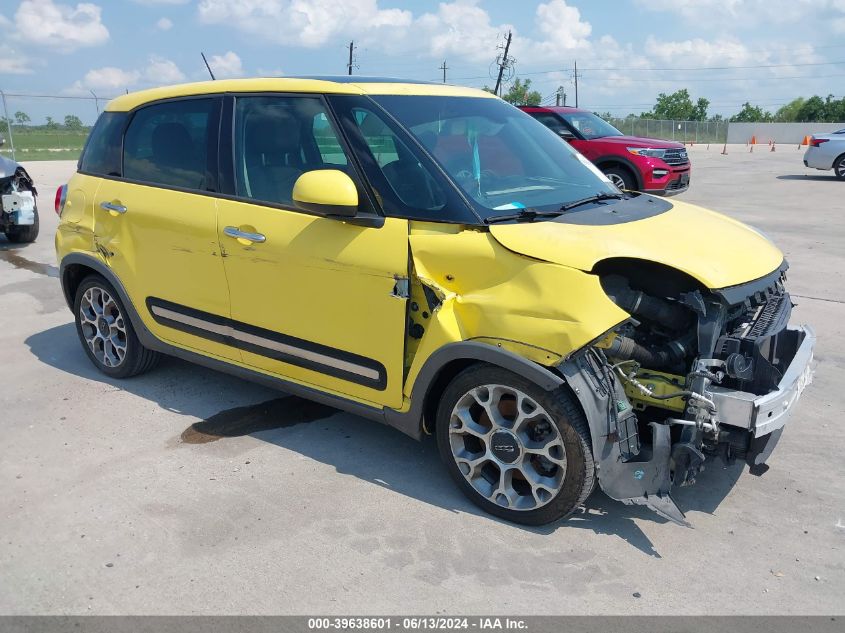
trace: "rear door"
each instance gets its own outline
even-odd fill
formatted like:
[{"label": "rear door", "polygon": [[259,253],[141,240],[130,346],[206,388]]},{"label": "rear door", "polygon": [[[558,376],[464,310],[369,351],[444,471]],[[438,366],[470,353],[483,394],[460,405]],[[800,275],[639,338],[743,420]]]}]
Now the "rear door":
[{"label": "rear door", "polygon": [[403,359],[407,297],[399,280],[408,278],[408,221],[401,218],[381,218],[371,227],[307,214],[292,205],[292,190],[298,176],[310,170],[342,169],[357,182],[362,211],[374,211],[361,180],[324,100],[317,95],[238,95],[231,99],[222,137],[234,142],[220,153],[232,176],[232,196],[219,200],[219,235],[231,297],[231,320],[227,323],[246,363],[261,370],[324,390],[372,403],[396,407],[402,403]]},{"label": "rear door", "polygon": [[217,143],[221,97],[211,97],[168,100],[145,106],[132,113],[124,135],[121,174],[117,176],[103,178],[94,197],[94,244],[125,286],[130,298],[147,326],[157,337],[174,344],[229,359],[239,359],[238,351],[222,343],[224,333],[219,327],[208,329],[198,326],[198,315],[219,322],[229,315],[229,298],[217,235],[215,191],[217,187]]}]

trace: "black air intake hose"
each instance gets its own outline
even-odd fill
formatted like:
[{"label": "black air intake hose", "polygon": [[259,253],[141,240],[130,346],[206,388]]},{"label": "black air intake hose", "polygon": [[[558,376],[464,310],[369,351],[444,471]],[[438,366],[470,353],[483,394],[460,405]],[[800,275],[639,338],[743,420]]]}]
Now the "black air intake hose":
[{"label": "black air intake hose", "polygon": [[651,346],[645,346],[638,343],[632,338],[617,336],[606,351],[609,356],[622,360],[634,360],[646,367],[654,369],[672,367],[676,365],[692,352],[696,334],[692,332],[680,338],[661,345]]},{"label": "black air intake hose", "polygon": [[683,329],[689,322],[691,314],[689,310],[683,306],[650,296],[640,291],[631,289],[627,281],[623,276],[611,275],[602,278],[601,283],[608,296],[621,308],[630,313],[651,321],[659,323],[673,330]]}]

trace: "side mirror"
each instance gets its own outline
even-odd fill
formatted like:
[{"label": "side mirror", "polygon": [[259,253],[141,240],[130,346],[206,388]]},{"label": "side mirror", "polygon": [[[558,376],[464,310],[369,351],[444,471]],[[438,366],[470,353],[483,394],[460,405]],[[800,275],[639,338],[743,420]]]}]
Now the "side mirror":
[{"label": "side mirror", "polygon": [[326,217],[351,218],[357,214],[359,200],[355,184],[347,174],[339,170],[310,170],[299,176],[294,185],[292,197],[295,206],[308,213]]}]

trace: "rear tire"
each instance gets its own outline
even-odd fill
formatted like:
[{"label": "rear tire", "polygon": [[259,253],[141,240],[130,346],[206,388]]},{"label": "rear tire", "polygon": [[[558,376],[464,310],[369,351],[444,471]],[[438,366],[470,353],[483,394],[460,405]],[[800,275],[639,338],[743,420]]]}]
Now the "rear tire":
[{"label": "rear tire", "polygon": [[508,521],[529,525],[542,525],[564,518],[584,503],[594,487],[595,469],[588,425],[584,414],[566,387],[549,392],[523,377],[498,367],[475,365],[458,374],[444,391],[437,412],[436,436],[439,452],[451,476],[463,493],[483,510]]},{"label": "rear tire", "polygon": [[78,336],[91,362],[103,373],[114,378],[126,378],[144,373],[152,368],[158,362],[159,354],[144,347],[138,339],[126,310],[114,288],[100,275],[90,275],[81,282],[76,291],[74,303],[74,314]]},{"label": "rear tire", "polygon": [[845,153],[836,159],[833,164],[833,170],[836,177],[841,180],[845,180]]},{"label": "rear tire", "polygon": [[39,219],[37,205],[34,210],[34,223],[31,225],[13,225],[6,228],[5,233],[8,240],[13,243],[30,243],[35,241],[39,233]]},{"label": "rear tire", "polygon": [[621,190],[637,191],[638,189],[637,183],[635,177],[627,168],[618,166],[612,166],[607,168],[602,169],[603,173]]}]

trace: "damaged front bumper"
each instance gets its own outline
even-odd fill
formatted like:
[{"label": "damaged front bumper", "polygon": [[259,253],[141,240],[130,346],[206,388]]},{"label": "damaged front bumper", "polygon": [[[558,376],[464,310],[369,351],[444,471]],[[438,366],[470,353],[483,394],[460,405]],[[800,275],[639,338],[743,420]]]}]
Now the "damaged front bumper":
[{"label": "damaged front bumper", "polygon": [[[590,348],[566,361],[558,367],[581,403],[590,424],[599,484],[607,495],[626,504],[644,505],[666,518],[682,525],[689,525],[671,497],[673,459],[670,420],[663,424],[650,422],[651,442],[638,442],[636,417],[621,383],[609,369],[602,355]],[[707,394],[716,405],[715,416],[721,429],[738,440],[736,450],[750,464],[752,474],[762,474],[767,468],[765,463],[777,443],[787,421],[803,391],[811,381],[813,353],[816,337],[810,326],[786,327],[779,337],[781,341],[778,353],[786,366],[781,379],[774,390],[762,396],[711,385]]]},{"label": "damaged front bumper", "polygon": [[752,437],[746,459],[754,474],[759,474],[777,442],[797,402],[812,379],[812,365],[816,336],[811,326],[788,326],[779,336],[783,349],[778,351],[785,356],[792,354],[792,358],[775,390],[765,395],[760,395],[713,386],[709,390],[718,412],[721,424],[746,430]]}]

